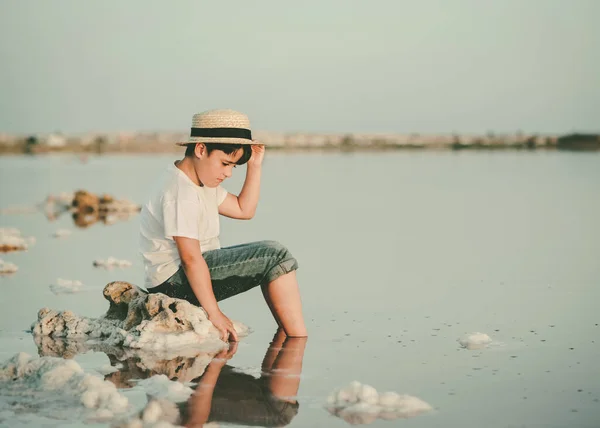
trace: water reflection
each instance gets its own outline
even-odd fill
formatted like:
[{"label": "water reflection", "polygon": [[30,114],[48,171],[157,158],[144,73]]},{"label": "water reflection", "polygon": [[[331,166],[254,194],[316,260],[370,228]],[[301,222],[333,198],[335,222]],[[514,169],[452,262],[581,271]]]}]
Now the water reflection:
[{"label": "water reflection", "polygon": [[29,214],[38,212],[42,212],[51,223],[66,214],[70,214],[75,226],[82,228],[86,228],[96,223],[100,222],[106,225],[110,225],[120,221],[125,221],[139,213],[141,206],[127,200],[115,200],[109,195],[97,196],[85,191],[78,191],[74,193],[61,193],[57,195],[50,195],[41,203],[29,206],[12,206],[0,208],[0,214],[7,215]]},{"label": "water reflection", "polygon": [[63,193],[56,195],[49,195],[46,199],[42,208],[45,215],[49,221],[54,221],[66,213],[70,213],[75,225],[80,228],[86,228],[98,222],[108,225],[127,220],[132,216],[137,214],[140,210],[140,206],[129,201],[125,200],[117,200],[109,195],[97,195],[83,190],[79,190],[74,193]]},{"label": "water reflection", "polygon": [[101,211],[95,211],[97,212],[87,213],[76,212],[72,213],[72,218],[74,225],[80,228],[86,228],[98,222],[102,223],[105,225],[111,225],[121,221],[128,221],[135,213],[126,212],[124,213],[117,213]]},{"label": "water reflection", "polygon": [[213,359],[198,382],[197,388],[184,407],[182,414],[185,426],[196,427],[208,422],[228,423],[261,426],[284,426],[289,424],[298,412],[299,404],[295,398],[299,388],[306,338],[289,338],[281,331],[277,331],[263,359],[260,378],[256,378],[250,374],[237,372],[235,368],[226,364],[236,351],[236,344]]},{"label": "water reflection", "polygon": [[290,423],[298,412],[299,406],[296,397],[298,392],[306,342],[306,338],[290,338],[278,329],[267,349],[261,365],[260,376],[256,377],[227,363],[238,351],[238,343],[231,343],[228,349],[219,351],[211,350],[188,350],[186,354],[170,355],[84,343],[71,340],[67,341],[48,337],[35,337],[39,356],[54,356],[69,358],[91,350],[105,352],[116,371],[105,375],[105,379],[111,381],[119,388],[129,388],[135,386],[134,380],[145,379],[155,375],[165,374],[169,379],[185,383],[193,381],[195,391],[186,402],[177,403],[175,415],[169,415],[169,422],[196,428],[210,422],[263,426],[284,426]]}]

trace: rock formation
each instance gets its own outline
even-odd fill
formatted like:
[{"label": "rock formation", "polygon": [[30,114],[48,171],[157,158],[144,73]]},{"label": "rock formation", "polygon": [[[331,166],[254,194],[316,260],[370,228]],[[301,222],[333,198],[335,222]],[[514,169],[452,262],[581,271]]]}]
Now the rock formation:
[{"label": "rock formation", "polygon": [[[204,346],[217,350],[227,346],[219,337],[219,332],[208,319],[204,310],[186,301],[169,297],[160,293],[150,294],[129,283],[117,281],[107,284],[103,292],[104,296],[109,302],[109,310],[100,318],[90,318],[77,316],[71,311],[57,311],[43,307],[38,313],[38,319],[31,327],[34,336],[49,336],[57,338],[77,338],[92,339],[113,346],[159,350],[174,349],[191,346]],[[247,327],[234,321],[234,326],[241,337],[248,334]]]}]

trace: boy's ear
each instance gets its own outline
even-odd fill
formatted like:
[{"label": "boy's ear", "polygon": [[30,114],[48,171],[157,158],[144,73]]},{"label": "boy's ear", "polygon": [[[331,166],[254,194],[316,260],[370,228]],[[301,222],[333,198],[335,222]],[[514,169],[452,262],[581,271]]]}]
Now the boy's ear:
[{"label": "boy's ear", "polygon": [[195,155],[197,158],[201,158],[206,152],[206,146],[202,143],[197,143],[195,147],[195,152],[194,150]]}]

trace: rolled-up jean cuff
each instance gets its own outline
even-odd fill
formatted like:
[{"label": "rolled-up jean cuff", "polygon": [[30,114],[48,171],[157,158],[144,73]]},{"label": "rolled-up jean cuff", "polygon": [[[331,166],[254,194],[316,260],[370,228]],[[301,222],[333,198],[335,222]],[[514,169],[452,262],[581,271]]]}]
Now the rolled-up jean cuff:
[{"label": "rolled-up jean cuff", "polygon": [[279,263],[269,270],[266,274],[263,281],[264,284],[267,284],[275,280],[281,276],[296,270],[298,269],[298,264],[296,259],[292,257],[292,258],[283,261]]}]

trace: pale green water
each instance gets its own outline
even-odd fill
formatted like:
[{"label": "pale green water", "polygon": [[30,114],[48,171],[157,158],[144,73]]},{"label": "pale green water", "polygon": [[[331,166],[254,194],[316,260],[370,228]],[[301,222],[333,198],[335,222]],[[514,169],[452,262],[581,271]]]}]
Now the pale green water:
[{"label": "pale green water", "polygon": [[[289,426],[346,426],[346,422],[329,415],[323,407],[327,394],[355,379],[383,391],[390,390],[417,396],[431,404],[436,412],[405,420],[375,422],[373,426],[548,427],[594,427],[600,425],[600,311],[600,155],[587,153],[469,152],[454,153],[402,152],[370,154],[275,154],[266,159],[261,201],[256,217],[251,222],[222,221],[222,245],[273,238],[287,245],[300,262],[299,277],[310,334],[305,353],[298,399],[301,407]],[[22,351],[37,355],[37,348],[27,330],[40,308],[70,309],[81,315],[98,316],[108,308],[100,292],[107,282],[118,279],[142,284],[142,270],[137,254],[137,218],[110,226],[96,224],[84,230],[75,229],[67,215],[50,224],[42,214],[0,215],[0,227],[15,227],[38,240],[28,252],[0,255],[20,267],[18,274],[0,278],[0,360]],[[82,189],[143,202],[150,182],[173,156],[130,156],[92,157],[86,165],[71,157],[0,157],[0,208],[37,203],[51,193]],[[257,290],[222,303],[224,313],[249,325],[255,332],[241,343],[230,365],[253,372],[258,369],[276,327]],[[485,332],[503,345],[483,351],[460,350],[456,338],[473,331]],[[89,290],[75,295],[53,295],[47,286],[59,278],[82,280]],[[92,260],[110,256],[132,260],[134,268],[109,271],[93,269]],[[110,362],[104,353],[89,353],[75,357],[90,372]],[[245,168],[238,168],[224,187],[236,192],[241,186]],[[74,229],[72,236],[58,241],[49,235],[58,228]]]}]

